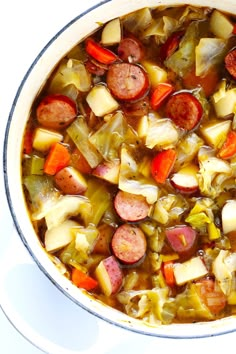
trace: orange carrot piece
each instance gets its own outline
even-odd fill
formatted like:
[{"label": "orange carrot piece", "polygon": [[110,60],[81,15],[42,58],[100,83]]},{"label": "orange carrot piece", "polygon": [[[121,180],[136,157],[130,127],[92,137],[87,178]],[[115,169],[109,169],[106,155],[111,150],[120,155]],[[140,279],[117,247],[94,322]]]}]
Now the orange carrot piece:
[{"label": "orange carrot piece", "polygon": [[72,271],[72,277],[71,279],[74,285],[75,285],[86,290],[91,290],[97,287],[98,283],[97,280],[96,280],[80,270],[76,268],[73,268]]},{"label": "orange carrot piece", "polygon": [[173,286],[177,283],[175,282],[174,269],[174,262],[172,261],[168,261],[163,263],[163,272],[165,280],[167,285],[172,287]]},{"label": "orange carrot piece", "polygon": [[60,143],[55,143],[51,148],[48,155],[47,155],[44,166],[44,171],[45,173],[50,175],[54,175],[60,170],[65,167],[69,165],[70,159],[70,154],[66,146]]},{"label": "orange carrot piece", "polygon": [[161,83],[157,85],[157,86],[154,90],[151,96],[150,103],[153,110],[157,110],[161,106],[164,101],[174,90],[174,86],[168,83]]},{"label": "orange carrot piece", "polygon": [[153,177],[157,183],[164,183],[168,177],[175,162],[177,154],[175,150],[173,149],[167,149],[169,150],[164,150],[158,153],[153,159],[151,163],[151,172]]},{"label": "orange carrot piece", "polygon": [[118,59],[117,58],[116,54],[109,50],[103,47],[99,44],[95,42],[92,38],[88,38],[86,42],[86,52],[95,59],[99,62],[105,64],[110,64],[116,61]]},{"label": "orange carrot piece", "polygon": [[232,157],[236,154],[236,132],[234,131],[230,131],[228,134],[226,139],[218,154],[220,158],[224,159],[228,159]]}]

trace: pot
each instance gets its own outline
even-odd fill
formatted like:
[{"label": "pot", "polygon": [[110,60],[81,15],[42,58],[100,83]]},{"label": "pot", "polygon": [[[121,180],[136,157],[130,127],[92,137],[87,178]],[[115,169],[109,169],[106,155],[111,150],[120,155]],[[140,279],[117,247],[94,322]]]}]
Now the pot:
[{"label": "pot", "polygon": [[18,90],[10,113],[6,130],[4,146],[4,157],[5,187],[10,210],[16,227],[22,241],[41,270],[64,294],[74,302],[94,315],[110,323],[135,332],[153,336],[177,338],[191,338],[211,336],[236,331],[236,317],[234,316],[211,322],[188,324],[172,324],[167,326],[151,326],[130,317],[101,303],[96,301],[82,290],[75,288],[68,279],[61,275],[51,261],[41,245],[32,225],[26,206],[22,188],[21,173],[21,148],[24,129],[31,110],[31,106],[35,98],[59,60],[74,46],[99,27],[99,23],[104,23],[112,19],[126,14],[144,7],[155,7],[161,5],[175,5],[188,4],[198,6],[211,6],[220,10],[236,14],[236,4],[234,0],[207,0],[177,0],[107,0],[99,2],[96,6],[77,16],[58,33],[44,48],[35,60],[24,78],[22,84]]}]

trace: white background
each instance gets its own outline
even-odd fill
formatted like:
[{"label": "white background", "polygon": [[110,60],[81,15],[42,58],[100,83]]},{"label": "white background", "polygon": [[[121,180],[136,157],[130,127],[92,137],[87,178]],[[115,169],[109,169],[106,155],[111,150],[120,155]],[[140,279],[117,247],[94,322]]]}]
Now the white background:
[{"label": "white background", "polygon": [[[186,353],[222,351],[229,347],[229,341],[235,338],[236,333],[210,338],[183,340],[172,340],[148,337],[125,331],[110,325],[96,318],[74,305],[59,292],[38,269],[35,265],[24,265],[14,266],[18,258],[23,259],[28,264],[29,256],[14,229],[5,198],[3,187],[3,178],[1,172],[0,179],[0,228],[0,272],[6,272],[4,263],[12,263],[13,267],[7,278],[6,284],[2,284],[9,298],[9,302],[14,310],[30,328],[43,337],[65,348],[76,349],[76,352],[85,354],[94,353],[108,354],[129,353],[140,354],[162,352]],[[46,0],[35,1],[25,0],[7,0],[1,6],[0,15],[0,143],[1,156],[5,127],[12,102],[22,78],[37,55],[49,40],[65,25],[85,9],[97,2],[93,0],[82,1],[78,0]],[[13,327],[0,309],[0,353],[7,354],[39,354],[43,352],[30,343]],[[39,339],[33,335],[30,340]],[[22,328],[24,334],[29,332]],[[61,353],[67,353],[66,349]]]}]

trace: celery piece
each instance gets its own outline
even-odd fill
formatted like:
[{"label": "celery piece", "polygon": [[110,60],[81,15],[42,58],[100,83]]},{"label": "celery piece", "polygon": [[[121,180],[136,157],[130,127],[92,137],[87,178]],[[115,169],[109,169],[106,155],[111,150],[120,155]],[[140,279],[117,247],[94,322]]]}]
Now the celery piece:
[{"label": "celery piece", "polygon": [[60,254],[59,257],[61,261],[65,264],[70,265],[74,265],[72,266],[78,265],[86,261],[88,257],[88,255],[83,253],[83,254],[75,248],[75,242],[74,240],[67,245]]},{"label": "celery piece", "polygon": [[211,221],[207,215],[206,216],[205,212],[202,212],[194,214],[188,216],[185,220],[188,223],[193,227],[197,228],[201,228],[205,226],[206,224],[210,224],[211,222]]},{"label": "celery piece", "polygon": [[36,155],[33,155],[31,158],[31,174],[34,175],[43,175],[43,171],[44,163],[45,159]]},{"label": "celery piece", "polygon": [[85,193],[85,195],[90,201],[92,208],[91,212],[89,213],[84,217],[85,225],[93,224],[93,225],[97,226],[107,209],[109,209],[111,204],[111,197],[105,186],[99,180],[91,179],[88,182],[88,187]]},{"label": "celery piece", "polygon": [[75,144],[87,161],[89,163],[90,167],[94,168],[102,161],[102,157],[98,151],[96,149],[90,142],[88,138],[89,136],[89,129],[87,124],[86,121],[83,116],[79,116],[67,129],[68,134]]},{"label": "celery piece", "polygon": [[154,234],[156,231],[157,227],[157,223],[153,220],[146,220],[142,222],[139,225],[142,230],[145,234],[146,236],[150,236],[154,235]]},{"label": "celery piece", "polygon": [[221,237],[221,233],[219,228],[217,228],[215,224],[213,223],[215,222],[212,222],[208,224],[208,235],[210,240],[215,240],[220,238]]}]

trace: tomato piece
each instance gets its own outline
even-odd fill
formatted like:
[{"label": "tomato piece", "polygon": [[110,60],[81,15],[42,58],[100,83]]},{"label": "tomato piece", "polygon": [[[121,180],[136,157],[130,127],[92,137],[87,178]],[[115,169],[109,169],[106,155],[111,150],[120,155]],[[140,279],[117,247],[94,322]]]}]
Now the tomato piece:
[{"label": "tomato piece", "polygon": [[226,297],[224,294],[213,279],[202,279],[196,283],[199,295],[204,303],[209,309],[215,315],[219,313],[223,310],[226,305],[227,299],[226,301]]},{"label": "tomato piece", "polygon": [[105,64],[109,64],[114,63],[117,59],[117,58],[116,54],[109,50],[103,47],[99,44],[95,42],[92,38],[90,38],[86,40],[86,45],[85,47],[86,51],[88,54],[99,62]]},{"label": "tomato piece", "polygon": [[226,140],[220,150],[218,156],[223,159],[227,159],[233,157],[236,153],[236,132],[234,131],[230,131],[227,136]]},{"label": "tomato piece", "polygon": [[208,71],[204,77],[196,76],[195,72],[195,68],[188,73],[187,73],[183,79],[183,84],[186,89],[192,89],[198,87],[202,87],[205,93],[206,97],[208,97],[214,93],[215,91],[220,78],[219,72],[218,72],[215,67]]},{"label": "tomato piece", "polygon": [[153,110],[157,110],[161,106],[164,101],[174,90],[174,86],[168,83],[159,83],[153,92],[151,96],[150,103]]},{"label": "tomato piece", "polygon": [[153,159],[151,163],[151,172],[153,177],[157,183],[164,183],[168,177],[175,162],[177,155],[176,151],[173,149],[167,149],[169,150],[164,150],[158,153]]}]

